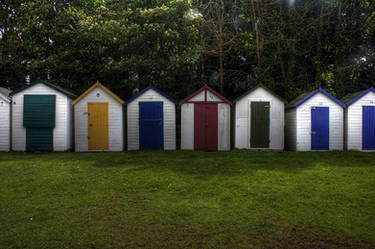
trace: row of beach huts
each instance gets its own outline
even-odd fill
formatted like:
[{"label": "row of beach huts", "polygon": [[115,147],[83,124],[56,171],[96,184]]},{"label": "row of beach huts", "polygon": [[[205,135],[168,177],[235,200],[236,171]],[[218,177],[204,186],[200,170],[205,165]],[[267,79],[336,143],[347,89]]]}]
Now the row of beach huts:
[{"label": "row of beach huts", "polygon": [[357,150],[370,151],[375,150],[375,89],[371,88],[360,92],[350,94],[339,100],[320,88],[313,92],[303,94],[288,104],[269,89],[261,85],[250,90],[237,99],[233,103],[206,85],[190,95],[179,103],[158,89],[151,85],[146,88],[130,99],[125,101],[98,82],[93,85],[78,97],[67,91],[48,82],[38,80],[12,92],[4,88],[0,88],[0,151],[67,151],[73,149],[78,152],[97,151],[116,151],[145,149],[168,150],[176,150],[176,126],[177,106],[181,107],[181,149],[188,150],[226,151],[233,147],[242,149],[307,151],[316,150]]}]

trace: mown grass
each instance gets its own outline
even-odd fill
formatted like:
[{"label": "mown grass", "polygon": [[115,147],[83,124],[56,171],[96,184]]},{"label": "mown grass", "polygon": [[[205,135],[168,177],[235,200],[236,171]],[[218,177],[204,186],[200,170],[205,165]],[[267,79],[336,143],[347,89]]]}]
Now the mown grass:
[{"label": "mown grass", "polygon": [[87,153],[54,153],[50,154],[0,153],[0,248],[248,248],[375,248],[375,154],[355,152],[312,152],[306,153],[286,152],[280,153],[241,151],[237,150],[230,152],[197,152],[181,151],[161,152]]}]

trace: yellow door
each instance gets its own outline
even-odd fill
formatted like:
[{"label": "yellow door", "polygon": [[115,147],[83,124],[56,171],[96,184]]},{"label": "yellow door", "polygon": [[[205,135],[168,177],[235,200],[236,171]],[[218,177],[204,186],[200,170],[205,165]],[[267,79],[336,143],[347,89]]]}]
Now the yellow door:
[{"label": "yellow door", "polygon": [[108,128],[108,103],[88,103],[88,150],[105,150],[109,149]]}]

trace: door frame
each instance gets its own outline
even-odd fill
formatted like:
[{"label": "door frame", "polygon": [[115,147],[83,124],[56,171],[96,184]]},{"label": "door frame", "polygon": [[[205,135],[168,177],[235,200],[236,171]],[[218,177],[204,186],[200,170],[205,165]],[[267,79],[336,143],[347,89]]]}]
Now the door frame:
[{"label": "door frame", "polygon": [[[365,141],[364,126],[365,122],[364,124],[364,110],[365,106],[366,108],[370,107],[375,109],[375,106],[373,105],[363,105],[362,108],[362,150],[367,151],[374,151],[375,149],[375,148],[371,148],[369,149],[365,148]],[[375,127],[375,124],[374,125]]]},{"label": "door frame", "polygon": [[[311,106],[310,109],[310,147],[311,151],[329,151],[330,149],[330,106]],[[328,148],[326,149],[313,149],[313,134],[314,136],[312,129],[313,122],[312,117],[312,111],[318,108],[327,108],[328,110]]]},{"label": "door frame", "polygon": [[[110,150],[110,145],[109,126],[109,103],[107,102],[87,102],[87,111],[88,115],[87,122],[87,137],[88,139],[87,144],[88,142],[88,147],[87,147],[89,151],[101,151]],[[92,104],[101,104],[106,105],[107,109],[107,122],[106,139],[106,143],[103,147],[102,149],[98,148],[90,149],[90,140],[91,138],[89,130],[90,130],[90,116],[89,105]]]},{"label": "door frame", "polygon": [[141,138],[141,127],[139,122],[140,118],[140,104],[143,103],[161,103],[162,106],[161,111],[162,111],[161,116],[161,129],[160,148],[154,149],[157,150],[164,150],[164,128],[165,126],[164,121],[165,123],[164,116],[164,101],[139,101],[138,104],[138,129],[139,145],[139,149],[148,149],[146,148],[142,148],[141,143],[142,139]]},{"label": "door frame", "polygon": [[267,148],[259,148],[251,147],[251,103],[254,102],[269,102],[270,106],[269,119],[269,146],[270,148],[272,134],[271,123],[271,109],[273,105],[273,99],[263,98],[249,98],[247,108],[248,106],[248,115],[247,130],[248,134],[247,139],[247,148],[250,149],[259,149],[259,150],[263,149],[267,149]]},{"label": "door frame", "polygon": [[[219,147],[219,137],[218,135],[219,125],[218,105],[221,103],[215,102],[201,102],[199,103],[194,103],[194,135],[193,133],[194,139],[194,150],[213,151],[217,151]],[[215,124],[216,128],[216,143],[215,147],[216,147],[214,150],[210,149],[209,148],[207,144],[207,135],[205,132],[205,141],[206,141],[203,149],[198,148],[196,138],[197,135],[196,134],[197,129],[196,128],[196,111],[195,106],[196,104],[204,106],[208,105],[215,106],[216,106],[216,120]],[[206,110],[204,114],[205,116],[206,119]]]}]

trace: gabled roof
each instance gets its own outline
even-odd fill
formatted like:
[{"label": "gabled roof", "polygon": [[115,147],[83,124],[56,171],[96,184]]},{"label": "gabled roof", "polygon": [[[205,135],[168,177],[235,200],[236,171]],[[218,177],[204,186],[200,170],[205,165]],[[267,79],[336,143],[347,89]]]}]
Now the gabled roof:
[{"label": "gabled roof", "polygon": [[207,90],[213,93],[214,94],[224,102],[230,105],[231,106],[233,105],[231,101],[230,101],[220,94],[206,84],[204,86],[193,93],[181,101],[180,101],[179,105],[181,105],[188,101],[192,98],[197,95],[201,92],[205,90]]},{"label": "gabled roof", "polygon": [[166,98],[172,102],[176,105],[178,105],[178,102],[169,96],[167,95],[163,92],[155,87],[151,84],[149,86],[144,89],[127,101],[126,100],[125,105],[127,105],[129,104],[136,99],[141,95],[151,89],[155,91]]},{"label": "gabled roof", "polygon": [[9,95],[11,91],[10,90],[6,88],[0,87],[0,98],[9,103],[10,102],[10,98]]},{"label": "gabled roof", "polygon": [[59,87],[52,84],[48,82],[41,80],[37,80],[27,85],[25,85],[25,86],[18,89],[10,93],[10,96],[12,96],[29,88],[37,84],[44,84],[44,85],[53,89],[67,96],[68,97],[73,99],[76,98],[76,95]]},{"label": "gabled roof", "polygon": [[301,105],[312,97],[318,93],[321,93],[325,95],[332,100],[344,108],[347,106],[339,100],[334,97],[322,88],[320,88],[310,93],[304,93],[299,96],[295,99],[290,102],[286,107],[286,109],[296,108]]},{"label": "gabled roof", "polygon": [[344,103],[348,106],[352,105],[353,104],[358,100],[368,93],[370,92],[374,92],[375,94],[375,88],[373,87],[370,88],[364,91],[361,91],[354,93],[349,94],[343,97],[341,100]]},{"label": "gabled roof", "polygon": [[101,88],[103,90],[119,102],[120,104],[124,104],[125,101],[120,98],[107,88],[98,81],[94,84],[83,93],[71,103],[73,104],[71,105],[75,105],[77,103],[83,98],[97,87]]},{"label": "gabled roof", "polygon": [[285,104],[288,102],[276,94],[271,90],[262,84],[258,84],[258,85],[253,88],[252,88],[240,96],[241,97],[236,98],[233,102],[237,102],[238,101],[252,92],[259,88],[262,88],[271,94],[275,97],[277,98]]}]

